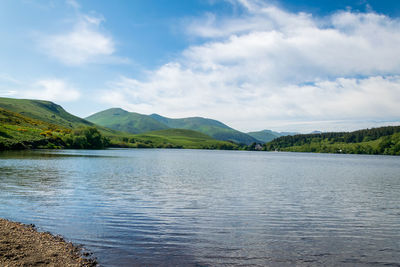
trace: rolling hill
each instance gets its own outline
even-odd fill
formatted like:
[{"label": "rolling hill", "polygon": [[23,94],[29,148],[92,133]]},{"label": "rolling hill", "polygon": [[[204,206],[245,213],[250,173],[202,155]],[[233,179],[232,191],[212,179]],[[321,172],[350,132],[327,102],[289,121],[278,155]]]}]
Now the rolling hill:
[{"label": "rolling hill", "polygon": [[157,121],[149,116],[123,110],[119,108],[112,108],[97,113],[86,118],[86,120],[96,124],[116,130],[136,134],[152,131],[159,130],[168,129],[169,127],[164,124]]},{"label": "rolling hill", "polygon": [[135,134],[140,133],[145,133],[150,131],[170,129],[184,129],[196,131],[210,136],[215,139],[222,141],[231,141],[240,144],[249,144],[260,141],[246,134],[231,128],[224,124],[218,121],[206,118],[196,117],[177,119],[173,119],[161,116],[157,114],[145,115],[132,112],[129,112],[119,108],[114,108],[99,112],[86,118],[89,121],[105,127],[120,131],[123,131]]},{"label": "rolling hill", "polygon": [[89,126],[94,126],[94,124],[90,122],[73,115],[65,111],[61,106],[49,101],[37,100],[4,98],[0,98],[0,107],[7,110],[35,119],[72,129],[73,128]]},{"label": "rolling hill", "polygon": [[[236,144],[216,140],[209,136],[196,131],[181,129],[172,129],[149,116],[127,112],[120,109],[113,109],[103,112],[107,114],[111,114],[111,118],[116,117],[113,121],[118,121],[122,124],[133,119],[136,124],[128,124],[123,130],[143,129],[147,134],[134,134],[110,129],[93,123],[75,116],[67,112],[60,106],[54,103],[47,101],[23,99],[0,98],[0,150],[35,148],[101,148],[105,146],[149,148],[191,148],[214,149],[239,149]],[[163,130],[152,131],[159,128]]]},{"label": "rolling hill", "polygon": [[260,142],[260,141],[246,134],[231,128],[228,126],[216,120],[199,117],[194,117],[177,119],[173,119],[161,116],[157,114],[152,114],[151,117],[162,123],[163,123],[171,128],[188,129],[198,131],[202,133],[206,134],[218,140],[231,141],[236,143],[249,145],[254,142]]},{"label": "rolling hill", "polygon": [[0,97],[0,108],[19,114],[23,116],[69,129],[75,129],[85,127],[94,127],[98,128],[101,133],[107,136],[122,136],[126,134],[104,127],[100,126],[86,120],[73,115],[64,110],[61,106],[49,101],[38,100],[24,99],[17,99]]}]

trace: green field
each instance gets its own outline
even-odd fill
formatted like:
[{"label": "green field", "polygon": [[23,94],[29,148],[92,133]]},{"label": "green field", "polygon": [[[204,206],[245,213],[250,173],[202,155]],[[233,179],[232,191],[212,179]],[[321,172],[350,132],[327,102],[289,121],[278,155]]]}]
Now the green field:
[{"label": "green field", "polygon": [[217,140],[226,141],[230,141],[234,142],[238,144],[244,144],[248,145],[254,142],[260,142],[252,137],[246,134],[231,128],[223,123],[216,120],[206,118],[198,117],[194,117],[177,119],[173,119],[161,116],[157,114],[152,114],[151,117],[164,124],[171,128],[175,128],[192,130],[200,132],[210,136]]},{"label": "green field", "polygon": [[141,148],[145,147],[152,148],[177,148],[200,149],[227,149],[225,150],[239,149],[239,145],[229,142],[216,140],[211,137],[201,133],[195,131],[182,129],[167,129],[165,130],[153,131],[142,134],[135,135],[126,142],[126,147],[137,147]]}]

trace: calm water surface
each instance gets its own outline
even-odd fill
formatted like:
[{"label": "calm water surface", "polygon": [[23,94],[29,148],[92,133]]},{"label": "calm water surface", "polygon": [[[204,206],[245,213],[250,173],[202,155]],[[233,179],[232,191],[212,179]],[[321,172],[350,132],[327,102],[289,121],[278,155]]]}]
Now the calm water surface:
[{"label": "calm water surface", "polygon": [[400,157],[227,151],[183,150],[121,150],[85,151],[64,150],[58,151],[32,151],[0,153],[0,217],[37,225],[40,230],[61,234],[71,241],[82,244],[93,252],[102,266],[292,266],[334,265],[339,266],[400,266]]}]

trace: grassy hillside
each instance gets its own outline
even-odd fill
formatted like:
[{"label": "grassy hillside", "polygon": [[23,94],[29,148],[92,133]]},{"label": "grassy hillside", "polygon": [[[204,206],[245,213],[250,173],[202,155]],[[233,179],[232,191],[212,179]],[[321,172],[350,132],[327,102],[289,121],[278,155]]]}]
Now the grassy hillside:
[{"label": "grassy hillside", "polygon": [[117,131],[104,127],[100,126],[88,121],[73,115],[64,110],[61,106],[49,101],[38,100],[22,99],[4,98],[0,97],[0,108],[19,114],[26,117],[59,126],[65,128],[70,129],[74,129],[86,127],[97,127],[102,134],[111,138],[118,137],[122,137],[128,135],[128,134]]},{"label": "grassy hillside", "polygon": [[266,144],[264,148],[269,151],[276,151],[312,152],[329,153],[340,153],[363,154],[375,154],[400,155],[400,126],[387,126],[389,127],[384,127],[368,129],[351,132],[342,132],[311,134],[307,134],[291,136],[286,136],[280,137]]},{"label": "grassy hillside", "polygon": [[261,142],[242,132],[235,130],[220,122],[215,120],[198,117],[176,119],[172,119],[155,114],[149,115],[145,115],[132,112],[129,112],[119,108],[113,108],[99,112],[86,118],[89,121],[96,124],[116,130],[122,131],[135,134],[158,130],[169,129],[184,129],[197,131],[210,136],[218,140],[235,142],[241,144],[250,144],[254,142]]},{"label": "grassy hillside", "polygon": [[157,121],[149,116],[131,112],[129,112],[119,108],[112,108],[97,113],[86,118],[86,120],[96,124],[116,130],[135,134],[147,132],[157,130],[161,130],[170,128],[164,124]]},{"label": "grassy hillside", "polygon": [[283,135],[280,134],[280,133],[269,130],[261,130],[263,131],[252,132],[248,132],[247,134],[258,140],[259,140],[265,143],[269,142]]},{"label": "grassy hillside", "polygon": [[[238,149],[237,145],[226,142],[218,141],[208,136],[201,133],[189,130],[177,129],[169,129],[157,131],[151,131],[147,134],[137,135],[118,131],[99,126],[68,113],[59,105],[47,101],[18,99],[0,98],[0,150],[34,148],[102,148],[106,146],[123,147],[156,148],[194,148],[217,149]],[[158,127],[160,123],[148,116],[137,114],[138,122],[144,124],[143,128],[153,125]],[[119,113],[121,117],[132,114],[122,110],[115,109],[109,111],[114,114]],[[150,121],[155,124],[146,123]],[[164,125],[163,128],[169,128]]]},{"label": "grassy hillside", "polygon": [[73,128],[89,126],[93,126],[94,124],[85,120],[75,116],[67,112],[60,106],[54,103],[48,101],[38,100],[20,99],[4,98],[0,98],[0,107],[5,109],[28,117],[64,127],[72,129]]},{"label": "grassy hillside", "polygon": [[98,131],[93,127],[79,127],[72,130],[68,128],[35,119],[10,111],[0,108],[0,150],[35,148],[102,148],[108,145],[119,147],[144,148],[181,148],[204,149],[238,149],[238,145],[227,142],[218,141],[204,134],[195,131],[180,129],[171,129],[148,132],[147,134],[131,135],[124,135],[116,136],[110,140],[104,139]]},{"label": "grassy hillside", "polygon": [[183,129],[167,129],[163,130],[148,132],[143,134],[135,135],[134,140],[137,143],[141,143],[145,145],[151,145],[152,147],[165,148],[181,148],[204,149],[238,149],[238,146],[229,142],[216,140],[209,136],[195,131]]},{"label": "grassy hillside", "polygon": [[59,136],[60,136],[71,131],[64,127],[45,122],[27,117],[11,111],[0,108],[0,150],[13,149],[21,149],[33,147],[50,147],[54,146],[58,143],[60,143]]},{"label": "grassy hillside", "polygon": [[259,142],[258,140],[246,134],[239,131],[235,130],[224,124],[218,121],[211,119],[196,117],[177,119],[172,119],[161,116],[157,114],[152,114],[151,117],[164,124],[172,128],[188,129],[200,132],[210,136],[218,140],[226,141],[230,141],[241,144],[246,144],[248,145],[254,142]]}]

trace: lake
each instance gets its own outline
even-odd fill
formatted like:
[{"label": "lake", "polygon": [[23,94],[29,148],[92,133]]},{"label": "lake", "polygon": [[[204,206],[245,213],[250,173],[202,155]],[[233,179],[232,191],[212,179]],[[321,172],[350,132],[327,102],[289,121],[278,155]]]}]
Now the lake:
[{"label": "lake", "polygon": [[229,151],[134,149],[111,149],[107,150],[39,150],[0,153],[0,217],[35,225],[41,230],[63,235],[66,239],[83,245],[95,254],[101,266],[316,266],[325,265],[348,266],[400,266],[400,157],[356,155]]}]

